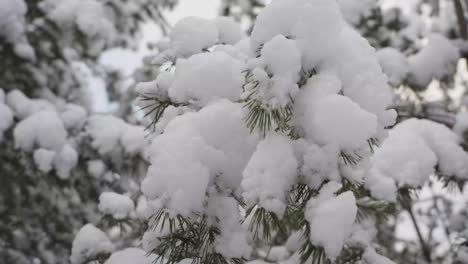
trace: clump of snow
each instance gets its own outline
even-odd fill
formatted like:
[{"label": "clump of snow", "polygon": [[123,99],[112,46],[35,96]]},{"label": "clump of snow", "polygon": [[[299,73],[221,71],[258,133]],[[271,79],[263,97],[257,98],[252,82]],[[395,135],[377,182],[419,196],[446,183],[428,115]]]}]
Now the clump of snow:
[{"label": "clump of snow", "polygon": [[87,162],[87,170],[90,175],[95,178],[99,178],[104,175],[104,174],[106,171],[106,166],[102,160],[91,160]]},{"label": "clump of snow", "polygon": [[267,108],[277,109],[279,107],[284,107],[291,102],[291,98],[295,96],[299,90],[297,83],[299,80],[299,73],[301,69],[301,54],[294,40],[290,40],[281,35],[278,35],[266,43],[265,43],[261,51],[261,55],[259,59],[250,61],[251,73],[250,79],[255,80],[248,85],[244,87],[245,89],[243,97],[250,97],[261,102]]},{"label": "clump of snow", "polygon": [[0,18],[0,36],[5,39],[9,42],[14,43],[21,38],[25,31],[24,16],[27,11],[27,6],[23,0],[0,0]]},{"label": "clump of snow", "polygon": [[168,91],[170,98],[177,102],[182,102],[198,101],[203,105],[216,98],[227,98],[233,101],[239,100],[244,79],[242,72],[242,63],[227,54],[223,52],[212,52],[208,53],[197,54],[187,59],[178,59],[177,64],[174,81]]},{"label": "clump of snow", "polygon": [[152,255],[147,256],[149,255],[143,250],[138,248],[127,248],[122,250],[114,252],[104,263],[105,264],[130,264],[128,263],[137,264],[150,264],[154,263],[156,256]]},{"label": "clump of snow", "polygon": [[383,71],[387,76],[389,78],[389,82],[392,86],[397,87],[406,79],[410,69],[409,63],[407,58],[400,52],[396,49],[389,47],[378,50],[377,54],[379,62],[382,67]]},{"label": "clump of snow", "polygon": [[353,149],[363,145],[366,140],[377,134],[377,116],[364,110],[357,104],[347,97],[339,95],[330,95],[316,102],[315,110],[312,114],[311,120],[308,120],[310,125],[310,133],[314,135],[314,139],[321,144],[337,143],[343,149]]},{"label": "clump of snow", "polygon": [[82,107],[78,105],[74,104],[67,104],[61,113],[61,117],[64,124],[65,128],[70,129],[81,129],[84,124],[86,120],[87,114],[86,110]]},{"label": "clump of snow", "polygon": [[124,151],[130,154],[142,152],[145,145],[145,132],[143,127],[139,126],[134,126],[126,123],[117,117],[105,115],[95,115],[88,118],[87,132],[93,140],[91,145],[95,148],[102,154],[107,154],[113,151],[118,147],[122,147]]},{"label": "clump of snow", "polygon": [[258,145],[256,150],[252,156],[243,173],[242,187],[244,191],[243,196],[247,204],[251,206],[258,204],[267,210],[275,213],[278,217],[282,217],[286,208],[286,194],[291,188],[296,179],[298,163],[295,156],[291,141],[288,137],[279,135],[269,135],[262,141]]},{"label": "clump of snow", "polygon": [[233,103],[225,100],[221,100],[207,106],[196,113],[187,113],[172,120],[167,126],[164,133],[154,139],[149,150],[149,160],[151,164],[146,177],[142,183],[142,191],[149,200],[160,200],[167,208],[172,209],[181,214],[187,215],[195,211],[203,212],[203,203],[208,183],[216,179],[219,185],[234,190],[239,188],[242,177],[242,171],[255,148],[255,139],[249,132],[242,118],[242,105]]},{"label": "clump of snow", "polygon": [[331,182],[323,186],[318,197],[312,198],[307,204],[305,215],[306,220],[310,223],[310,239],[312,244],[323,247],[328,257],[333,260],[340,254],[345,241],[352,232],[352,227],[356,217],[357,211],[356,201],[352,192],[348,191],[336,196],[333,194],[339,190],[340,185],[335,182]]},{"label": "clump of snow", "polygon": [[295,252],[299,250],[303,244],[303,232],[301,231],[296,231],[290,235],[285,244],[285,248],[289,251],[291,252]]},{"label": "clump of snow", "polygon": [[371,191],[373,196],[377,198],[393,201],[396,199],[396,186],[406,186],[415,187],[422,186],[433,173],[436,165],[442,174],[464,179],[468,178],[468,156],[459,145],[457,135],[444,126],[427,120],[409,119],[399,124],[389,132],[389,136],[377,150],[371,160],[369,169],[366,173],[366,184]]},{"label": "clump of snow", "polygon": [[317,73],[326,72],[334,72],[343,84],[342,90],[344,95],[356,102],[365,110],[377,116],[380,124],[384,127],[393,123],[395,119],[394,111],[387,111],[386,107],[392,102],[392,94],[387,82],[387,78],[383,73],[376,57],[375,52],[366,39],[363,38],[345,22],[336,1],[316,0],[295,0],[291,1],[275,1],[268,5],[258,16],[251,37],[251,48],[254,52],[278,34],[289,37],[295,40],[302,54],[302,68],[308,71],[315,69]]},{"label": "clump of snow", "polygon": [[215,23],[207,19],[196,17],[186,17],[177,22],[170,34],[171,41],[177,53],[184,57],[187,57],[194,54],[199,53],[217,43],[218,39],[218,30]]},{"label": "clump of snow", "polygon": [[24,151],[31,151],[36,146],[47,149],[57,151],[61,150],[66,141],[67,133],[59,116],[56,111],[43,110],[30,116],[18,123],[14,130],[15,146]]},{"label": "clump of snow", "polygon": [[56,171],[57,175],[60,179],[64,180],[69,178],[72,170],[77,166],[78,162],[78,154],[75,149],[68,144],[65,144],[61,150],[55,155],[54,162],[54,167]]},{"label": "clump of snow", "polygon": [[190,56],[207,50],[216,44],[235,44],[242,39],[244,35],[239,24],[229,17],[219,17],[212,20],[196,17],[185,17],[176,23],[170,34],[170,38],[173,48],[165,53],[170,54],[174,54],[178,57],[190,57]]},{"label": "clump of snow", "polygon": [[78,154],[75,149],[68,144],[65,144],[61,150],[57,152],[55,151],[42,148],[35,150],[33,155],[34,161],[37,167],[41,172],[46,173],[50,172],[53,169],[55,169],[57,175],[60,179],[65,180],[69,178],[72,170],[75,168],[78,163]]},{"label": "clump of snow", "polygon": [[55,107],[48,101],[43,99],[31,99],[25,96],[21,91],[17,90],[11,90],[6,96],[6,103],[13,111],[16,116],[21,119],[24,119],[31,115],[36,113],[42,110],[51,110],[55,111]]},{"label": "clump of snow", "polygon": [[[170,72],[163,72],[159,74],[155,80],[147,82],[142,82],[138,83],[135,89],[138,94],[151,97],[156,97],[161,99],[159,100],[168,100],[169,98],[168,91],[174,79],[174,74]],[[139,101],[140,107],[144,107],[151,102],[147,102],[143,100],[144,101]]]},{"label": "clump of snow", "polygon": [[340,81],[336,75],[328,74],[317,74],[308,80],[307,84],[300,91],[295,102],[295,108],[296,118],[295,123],[303,129],[306,137],[320,144],[333,144],[342,149],[354,149],[366,144],[367,139],[378,136],[378,120],[375,115],[363,109],[348,97],[336,94],[339,92],[342,86]]},{"label": "clump of snow", "polygon": [[269,41],[265,43],[261,51],[261,58],[264,62],[268,69],[275,75],[284,75],[285,77],[289,77],[294,81],[298,81],[299,73],[301,69],[301,54],[294,40],[290,40],[281,35],[277,35]]},{"label": "clump of snow", "polygon": [[55,151],[44,149],[41,148],[34,151],[33,157],[36,165],[39,170],[44,173],[47,173],[51,171],[53,167],[53,161],[56,155]]},{"label": "clump of snow", "polygon": [[215,196],[209,200],[207,209],[208,215],[215,217],[216,221],[215,225],[218,226],[221,233],[217,238],[215,250],[227,258],[247,258],[250,256],[252,249],[249,244],[248,235],[247,230],[244,230],[241,225],[241,220],[237,201],[233,198],[229,197],[219,197]]},{"label": "clump of snow", "polygon": [[0,39],[4,39],[8,42],[13,45],[13,49],[16,55],[24,59],[27,59],[33,61],[35,60],[35,54],[33,49],[27,40],[25,33],[26,29],[25,16],[27,11],[27,7],[26,3],[22,0],[0,0]]},{"label": "clump of snow", "polygon": [[331,145],[326,145],[322,147],[318,145],[314,144],[310,144],[304,141],[301,141],[297,144],[301,144],[304,148],[302,155],[303,160],[302,165],[300,169],[301,174],[305,179],[305,183],[307,183],[311,188],[318,189],[324,180],[328,179],[333,180],[338,180],[340,176],[337,163],[336,158],[339,154],[339,149]]},{"label": "clump of snow", "polygon": [[94,53],[103,49],[106,43],[113,42],[116,38],[116,29],[109,13],[102,2],[93,0],[65,0],[61,1],[49,0],[45,0],[40,5],[41,9],[46,13],[47,17],[59,25],[65,30],[75,26],[85,35],[91,39],[100,39],[94,43],[93,42],[90,50]]},{"label": "clump of snow", "polygon": [[70,260],[72,264],[81,264],[93,259],[100,254],[104,254],[111,253],[114,247],[113,245],[105,233],[91,224],[87,224],[81,228],[75,237],[72,246]]},{"label": "clump of snow", "polygon": [[460,55],[457,47],[442,35],[434,34],[429,37],[428,44],[424,47],[416,54],[410,57],[409,56],[410,74],[408,80],[410,84],[419,89],[425,89],[433,79],[441,79],[455,72],[458,59]]},{"label": "clump of snow", "polygon": [[244,37],[244,34],[239,24],[230,17],[218,17],[214,19],[214,22],[218,29],[218,42],[220,43],[234,45]]},{"label": "clump of snow", "polygon": [[134,203],[128,196],[123,195],[112,192],[105,192],[100,195],[98,208],[103,214],[112,215],[116,219],[123,219],[129,217],[132,212],[133,212],[135,208]]}]

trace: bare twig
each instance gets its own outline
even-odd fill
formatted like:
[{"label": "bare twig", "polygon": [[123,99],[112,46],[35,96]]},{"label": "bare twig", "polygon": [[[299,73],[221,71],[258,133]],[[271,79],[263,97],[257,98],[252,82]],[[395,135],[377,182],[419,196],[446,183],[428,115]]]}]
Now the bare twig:
[{"label": "bare twig", "polygon": [[417,234],[423,253],[424,258],[425,258],[428,263],[431,263],[431,251],[427,244],[426,243],[423,237],[420,229],[414,214],[412,210],[412,205],[410,201],[406,202],[402,202],[402,207],[408,212],[410,216]]},{"label": "bare twig", "polygon": [[461,0],[454,0],[454,5],[455,11],[457,18],[458,26],[460,35],[462,39],[468,40],[468,29],[467,22],[465,18],[464,10],[463,5]]}]

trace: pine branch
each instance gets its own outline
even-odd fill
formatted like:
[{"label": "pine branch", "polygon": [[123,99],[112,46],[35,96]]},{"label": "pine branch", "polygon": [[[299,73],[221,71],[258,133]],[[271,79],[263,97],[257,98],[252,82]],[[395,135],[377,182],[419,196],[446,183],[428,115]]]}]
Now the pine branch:
[{"label": "pine branch", "polygon": [[218,227],[208,225],[206,216],[202,215],[194,214],[194,217],[184,217],[180,216],[172,217],[165,209],[160,209],[151,219],[155,220],[153,228],[159,228],[162,230],[165,226],[169,226],[169,234],[160,238],[160,243],[152,252],[159,256],[154,263],[169,264],[174,264],[179,262],[184,259],[189,258],[193,259],[192,263],[199,264],[239,264],[244,263],[243,259],[237,258],[227,259],[219,253],[214,252],[214,242],[221,233]]},{"label": "pine branch", "polygon": [[298,84],[298,87],[303,87],[311,77],[317,74],[315,68],[311,69],[312,70],[307,70],[303,68],[302,68],[300,72],[300,78],[297,84]]},{"label": "pine branch", "polygon": [[170,106],[178,107],[180,106],[184,106],[187,104],[181,104],[173,102],[168,99],[161,99],[154,96],[145,95],[143,94],[139,94],[140,100],[143,101],[147,101],[151,102],[151,103],[141,108],[140,110],[146,111],[144,117],[152,116],[152,118],[150,124],[144,129],[147,130],[151,129],[152,132],[154,132],[156,127],[157,122],[158,122],[164,113],[166,109]]},{"label": "pine branch", "polygon": [[387,220],[389,216],[395,214],[395,208],[394,204],[384,201],[375,200],[369,197],[365,197],[357,200],[357,205],[358,209],[357,218],[358,221],[362,221],[367,218],[372,217],[377,220],[378,223],[382,223]]},{"label": "pine branch", "polygon": [[303,264],[307,263],[316,264],[331,264],[331,262],[326,256],[323,248],[317,247],[312,244],[309,239],[310,229],[310,227],[308,223],[305,226],[304,230],[303,237],[304,242],[299,252],[300,256],[300,263]]},{"label": "pine branch", "polygon": [[256,130],[259,130],[262,136],[266,136],[267,132],[272,130],[273,126],[277,125],[274,130],[283,132],[289,129],[288,123],[291,118],[293,112],[292,99],[291,97],[291,102],[285,107],[280,107],[276,109],[268,109],[258,100],[254,99],[246,103],[244,107],[245,107],[249,110],[249,114],[247,116],[245,120],[248,128],[249,128],[251,133]]},{"label": "pine branch", "polygon": [[416,231],[417,235],[425,260],[429,263],[431,263],[431,252],[430,248],[425,241],[420,230],[417,219],[416,219],[412,209],[412,201],[408,194],[408,197],[404,197],[406,198],[400,202],[400,203],[405,211],[406,210],[410,216],[411,220]]},{"label": "pine branch", "polygon": [[246,215],[246,219],[252,214],[253,214],[248,227],[249,231],[253,233],[254,240],[260,240],[260,234],[262,235],[261,239],[267,242],[271,241],[274,233],[286,234],[286,231],[280,219],[274,213],[270,212],[263,208],[254,206],[247,210]]}]

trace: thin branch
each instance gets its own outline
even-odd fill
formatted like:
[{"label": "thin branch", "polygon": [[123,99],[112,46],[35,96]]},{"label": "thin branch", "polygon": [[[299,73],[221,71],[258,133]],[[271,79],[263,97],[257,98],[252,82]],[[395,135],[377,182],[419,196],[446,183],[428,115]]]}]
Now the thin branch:
[{"label": "thin branch", "polygon": [[410,216],[417,234],[423,253],[424,258],[425,258],[428,263],[431,263],[431,251],[427,244],[425,242],[418,224],[414,214],[412,210],[412,206],[410,201],[406,202],[402,202],[402,207],[408,212]]},{"label": "thin branch", "polygon": [[468,21],[466,21],[464,12],[463,5],[461,0],[454,0],[454,5],[455,11],[457,18],[458,26],[460,35],[464,40],[468,40],[468,28],[467,23]]}]

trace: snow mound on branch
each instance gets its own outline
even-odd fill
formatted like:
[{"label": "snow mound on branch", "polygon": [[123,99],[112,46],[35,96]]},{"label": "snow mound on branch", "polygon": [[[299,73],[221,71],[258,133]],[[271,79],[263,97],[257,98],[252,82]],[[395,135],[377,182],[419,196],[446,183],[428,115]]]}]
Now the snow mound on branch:
[{"label": "snow mound on branch", "polygon": [[0,37],[4,38],[9,42],[13,44],[21,38],[25,32],[25,21],[24,17],[27,11],[27,6],[23,0],[0,0]]},{"label": "snow mound on branch", "polygon": [[55,155],[54,162],[54,167],[56,171],[58,177],[63,180],[67,179],[70,177],[71,171],[75,168],[78,163],[78,154],[75,149],[68,144],[67,144]]},{"label": "snow mound on branch", "polygon": [[61,117],[65,127],[68,129],[81,129],[84,124],[86,120],[87,114],[86,110],[82,107],[78,105],[74,104],[67,104],[61,113]]},{"label": "snow mound on branch", "polygon": [[197,54],[187,59],[178,59],[177,64],[174,81],[169,89],[169,94],[170,98],[177,102],[199,101],[203,105],[216,98],[226,98],[235,101],[240,98],[241,90],[244,81],[244,77],[242,73],[243,64],[227,54],[223,52],[211,52],[207,53]]},{"label": "snow mound on branch", "polygon": [[46,13],[49,18],[65,29],[69,28],[75,25],[85,35],[90,38],[98,39],[101,40],[93,44],[91,48],[92,52],[97,52],[103,49],[106,43],[114,41],[117,37],[116,33],[116,29],[108,11],[102,2],[94,0],[64,0],[60,1],[50,0],[46,0],[41,3],[41,9]]},{"label": "snow mound on branch", "polygon": [[456,69],[457,62],[460,56],[458,48],[442,35],[434,34],[429,37],[428,44],[424,47],[416,54],[410,57],[409,58],[410,70],[409,83],[420,89],[425,89],[433,79],[442,79],[447,76],[454,73]]},{"label": "snow mound on branch", "polygon": [[78,162],[78,154],[75,149],[68,144],[65,144],[62,149],[58,152],[51,150],[40,148],[34,151],[33,158],[36,165],[39,170],[44,173],[48,173],[53,169],[55,169],[57,175],[60,179],[65,180],[69,178],[72,170],[77,166]]},{"label": "snow mound on branch", "polygon": [[116,219],[123,219],[129,217],[132,212],[133,212],[135,208],[134,203],[130,198],[124,195],[119,194],[112,192],[105,192],[100,195],[98,208],[103,214],[112,215]]},{"label": "snow mound on branch", "polygon": [[[347,99],[335,97],[336,101],[348,101],[347,106],[358,120],[366,119],[359,140],[366,136],[381,137],[383,128],[394,123],[396,116],[395,111],[385,109],[392,101],[392,95],[387,78],[383,72],[377,59],[376,53],[367,40],[362,37],[344,21],[340,8],[335,1],[317,0],[277,0],[268,5],[258,16],[251,38],[251,51],[264,50],[270,41],[281,35],[293,40],[301,55],[302,69],[308,71],[314,70],[318,75],[324,74],[333,75],[336,80],[331,80],[333,88],[328,94],[341,93]],[[301,90],[294,99],[306,102],[295,109],[295,114],[307,113],[312,114],[310,110],[316,106],[310,102],[313,98],[301,99],[305,94]],[[350,117],[349,115],[341,116],[347,110],[335,112],[340,121],[345,120]],[[317,124],[311,125],[310,121],[302,123],[315,128]],[[346,142],[340,142],[347,147],[355,147]],[[356,131],[361,130],[354,126],[346,126]],[[322,104],[324,111],[328,111],[327,104]],[[329,80],[323,80],[320,84],[325,86]],[[323,90],[323,88],[312,88],[312,90]],[[337,135],[339,141],[342,135]],[[319,84],[312,84],[309,86],[315,86]]]},{"label": "snow mound on branch", "polygon": [[356,201],[353,193],[349,191],[336,196],[334,194],[342,186],[335,182],[331,182],[323,186],[318,197],[309,200],[305,213],[305,217],[310,226],[310,241],[315,245],[323,247],[327,256],[333,260],[340,254],[345,241],[352,232],[352,227],[356,217],[357,211]]},{"label": "snow mound on branch", "polygon": [[24,59],[27,59],[33,61],[35,60],[35,54],[33,49],[28,42],[26,38],[25,31],[26,31],[25,16],[27,11],[27,7],[26,3],[22,0],[0,0],[0,39],[4,39],[8,42],[13,45],[13,49],[16,55]]},{"label": "snow mound on branch", "polygon": [[[315,144],[311,144],[303,140],[301,140],[296,143],[296,149],[301,149],[302,164],[300,170],[301,174],[305,179],[305,183],[314,189],[319,189],[320,186],[326,179],[339,181],[340,175],[336,159],[339,155],[339,149],[331,145],[320,146]],[[301,145],[301,147],[297,147],[297,145]]]},{"label": "snow mound on branch", "polygon": [[440,124],[427,120],[409,119],[397,125],[390,131],[389,136],[377,150],[371,159],[369,169],[366,173],[366,185],[371,191],[373,196],[377,198],[393,201],[396,199],[396,186],[403,186],[417,187],[423,185],[427,180],[435,171],[436,164],[440,172],[445,175],[452,176],[463,179],[468,178],[468,156],[459,145],[458,138],[451,130]]},{"label": "snow mound on branch", "polygon": [[377,132],[377,117],[361,108],[354,102],[347,97],[339,95],[329,95],[318,101],[315,106],[315,111],[310,121],[311,127],[310,131],[318,142],[322,144],[329,144],[334,143],[339,145],[343,149],[351,149],[356,148],[362,145]]},{"label": "snow mound on branch", "polygon": [[341,83],[337,76],[333,74],[325,74],[321,73],[316,75],[309,79],[307,83],[298,94],[295,101],[296,125],[303,128],[306,138],[323,145],[332,144],[341,149],[354,149],[367,144],[367,139],[376,136],[378,127],[378,118],[373,114],[366,111],[348,97],[336,94],[342,87]]},{"label": "snow mound on branch", "polygon": [[55,107],[49,101],[41,99],[31,99],[25,96],[21,91],[17,90],[13,90],[6,95],[6,104],[12,109],[16,116],[20,119],[24,119],[42,110],[51,110],[55,111]]},{"label": "snow mound on branch", "polygon": [[221,43],[233,45],[240,41],[244,36],[244,34],[239,24],[230,17],[218,17],[214,19],[214,22],[218,29],[218,42]]},{"label": "snow mound on branch", "polygon": [[117,117],[104,115],[95,115],[88,118],[87,132],[93,140],[91,145],[95,148],[102,154],[107,154],[115,150],[120,145],[126,153],[132,154],[142,152],[145,145],[145,132],[143,127],[139,126],[134,126],[126,123]]},{"label": "snow mound on branch", "polygon": [[87,224],[81,228],[75,237],[72,246],[70,260],[72,264],[81,264],[93,259],[100,254],[104,254],[112,252],[114,246],[104,232],[97,228],[91,224]]},{"label": "snow mound on branch", "polygon": [[176,23],[170,35],[171,42],[174,47],[174,53],[179,57],[189,57],[194,54],[202,52],[218,43],[228,44],[233,45],[242,39],[244,34],[239,24],[229,17],[220,17],[210,20],[197,17],[186,17]]},{"label": "snow mound on branch", "polygon": [[87,171],[92,177],[96,178],[100,178],[105,173],[107,169],[105,164],[102,160],[96,159],[98,160],[91,160],[87,162]]},{"label": "snow mound on branch", "polygon": [[144,250],[137,248],[127,248],[122,250],[114,252],[104,264],[130,264],[128,263],[137,264],[151,264],[155,262],[156,256],[154,255],[150,255],[148,256],[146,252]]},{"label": "snow mound on branch", "polygon": [[259,85],[253,85],[244,90],[243,98],[247,98],[253,95],[254,97],[265,105],[265,108],[271,108],[276,109],[279,107],[286,107],[292,100],[299,90],[297,83],[299,81],[301,66],[301,54],[294,40],[290,40],[281,35],[278,35],[266,43],[265,43],[261,51],[261,56],[257,59],[250,60],[251,74],[251,78],[257,81]]},{"label": "snow mound on branch", "polygon": [[170,38],[177,54],[179,54],[184,57],[187,57],[194,54],[199,53],[215,44],[218,40],[218,30],[215,24],[206,19],[197,17],[185,17],[176,23],[170,34]]},{"label": "snow mound on branch", "polygon": [[36,165],[39,170],[44,173],[47,173],[51,171],[53,167],[53,161],[57,152],[41,148],[34,151],[33,158]]},{"label": "snow mound on branch", "polygon": [[409,63],[406,57],[400,52],[396,49],[388,47],[390,48],[386,48],[380,49],[377,53],[380,65],[382,66],[383,71],[387,76],[389,78],[389,82],[392,86],[397,87],[406,79],[410,69]]},{"label": "snow mound on branch", "polygon": [[249,244],[249,235],[246,230],[243,229],[241,225],[241,219],[239,211],[238,203],[234,198],[230,197],[214,196],[209,201],[207,210],[208,214],[216,219],[215,223],[212,223],[219,228],[221,234],[217,237],[215,251],[227,258],[247,258],[250,256],[252,249]]},{"label": "snow mound on branch", "polygon": [[234,190],[239,188],[242,177],[242,171],[255,147],[255,138],[251,136],[242,119],[242,105],[233,103],[226,100],[220,100],[209,105],[196,113],[187,113],[172,120],[167,126],[163,134],[154,139],[149,149],[149,160],[151,164],[146,177],[142,183],[142,191],[150,200],[159,200],[168,208],[183,215],[187,215],[194,211],[203,211],[203,204],[207,187],[210,182],[216,181],[219,186]]},{"label": "snow mound on branch", "polygon": [[288,76],[295,81],[297,81],[299,77],[299,73],[301,69],[301,54],[296,45],[295,40],[290,40],[281,35],[277,35],[269,41],[265,43],[261,51],[261,58],[266,65],[269,70],[275,75],[283,75]]},{"label": "snow mound on branch", "polygon": [[46,149],[60,151],[66,141],[67,133],[57,112],[48,110],[44,110],[32,115],[18,123],[14,130],[15,146],[24,151],[32,151],[33,147],[37,146]]},{"label": "snow mound on branch", "polygon": [[264,140],[259,143],[256,150],[249,161],[243,173],[242,187],[244,191],[243,196],[248,206],[252,206],[257,204],[268,211],[273,212],[280,218],[283,216],[287,201],[286,193],[290,190],[297,176],[298,163],[295,156],[291,141],[288,137],[285,136],[272,134],[267,136]]}]

